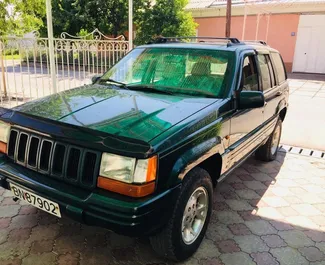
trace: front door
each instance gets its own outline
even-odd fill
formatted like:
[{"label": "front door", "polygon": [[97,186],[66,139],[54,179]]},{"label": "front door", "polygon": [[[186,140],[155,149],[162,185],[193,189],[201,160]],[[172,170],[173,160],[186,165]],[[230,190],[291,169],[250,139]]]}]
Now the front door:
[{"label": "front door", "polygon": [[[235,164],[254,149],[257,145],[261,143],[258,136],[260,131],[260,128],[263,122],[263,111],[264,107],[259,108],[240,110],[236,110],[234,114],[231,119],[231,128],[229,152],[228,163],[229,161],[228,168]],[[237,93],[242,90],[255,91],[260,91],[259,77],[257,69],[256,58],[256,54],[249,54],[244,57],[242,64],[241,75],[241,80],[239,88]]]}]

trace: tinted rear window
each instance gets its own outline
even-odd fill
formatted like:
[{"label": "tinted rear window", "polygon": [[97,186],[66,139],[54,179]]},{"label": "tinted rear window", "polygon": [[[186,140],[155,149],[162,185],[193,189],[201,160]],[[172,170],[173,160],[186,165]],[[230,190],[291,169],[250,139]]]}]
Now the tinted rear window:
[{"label": "tinted rear window", "polygon": [[279,83],[281,83],[286,80],[286,75],[284,65],[281,57],[280,54],[276,53],[271,53],[272,58],[274,63],[275,68],[279,81]]}]

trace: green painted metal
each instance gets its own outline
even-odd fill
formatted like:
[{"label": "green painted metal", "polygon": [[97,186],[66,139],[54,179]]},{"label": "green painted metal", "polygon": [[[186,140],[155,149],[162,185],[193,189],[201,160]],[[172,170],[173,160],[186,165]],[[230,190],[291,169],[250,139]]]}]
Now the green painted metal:
[{"label": "green painted metal", "polygon": [[[155,192],[147,197],[138,200],[96,188],[87,190],[48,177],[15,164],[4,156],[0,157],[0,184],[5,187],[8,181],[12,181],[36,193],[59,203],[65,213],[71,217],[87,224],[102,226],[127,235],[150,233],[155,231],[167,222],[187,171],[209,158],[222,157],[222,177],[249,154],[248,148],[254,151],[272,129],[273,124],[280,111],[288,106],[288,83],[281,84],[281,93],[268,96],[269,106],[274,105],[270,118],[264,120],[262,107],[255,109],[239,109],[240,102],[238,90],[240,85],[241,62],[246,53],[253,54],[255,50],[260,50],[259,46],[239,45],[179,44],[159,44],[142,46],[133,50],[99,80],[94,84],[77,88],[22,105],[11,110],[0,108],[0,119],[7,122],[46,134],[54,139],[104,152],[139,158],[146,158],[158,155],[158,169]],[[207,64],[213,79],[221,81],[209,86],[205,84],[204,78],[195,85],[196,81],[188,77],[207,73]],[[246,107],[261,101],[261,93],[245,93]],[[213,64],[224,66],[214,68]],[[217,164],[221,160],[212,160]],[[195,91],[189,91],[195,86]],[[257,145],[256,138],[260,138]]]}]

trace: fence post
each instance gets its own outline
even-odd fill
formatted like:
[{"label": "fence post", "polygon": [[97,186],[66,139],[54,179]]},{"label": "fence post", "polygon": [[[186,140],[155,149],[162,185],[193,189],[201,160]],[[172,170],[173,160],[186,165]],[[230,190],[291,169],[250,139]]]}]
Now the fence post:
[{"label": "fence post", "polygon": [[129,39],[129,51],[132,50],[133,46],[133,0],[129,0],[129,35],[128,33]]},{"label": "fence post", "polygon": [[50,67],[51,77],[52,83],[52,93],[56,93],[57,92],[56,77],[55,58],[54,51],[54,43],[53,32],[52,15],[52,11],[51,0],[46,0],[46,4],[47,22],[48,39],[49,47],[49,51]]},{"label": "fence post", "polygon": [[3,62],[4,58],[3,51],[2,47],[3,43],[2,44],[0,40],[0,57],[2,73],[3,88],[4,92],[4,96],[6,99],[7,95],[7,91],[6,82],[5,76],[4,61]]}]

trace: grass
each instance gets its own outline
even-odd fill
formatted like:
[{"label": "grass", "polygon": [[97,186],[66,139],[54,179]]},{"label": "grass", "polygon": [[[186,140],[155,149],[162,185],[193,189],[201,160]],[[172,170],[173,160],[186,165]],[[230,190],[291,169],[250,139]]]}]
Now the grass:
[{"label": "grass", "polygon": [[21,56],[19,54],[15,54],[13,55],[6,55],[4,56],[4,60],[10,60],[15,59],[13,60],[20,59],[21,59]]}]

